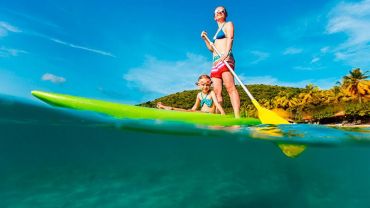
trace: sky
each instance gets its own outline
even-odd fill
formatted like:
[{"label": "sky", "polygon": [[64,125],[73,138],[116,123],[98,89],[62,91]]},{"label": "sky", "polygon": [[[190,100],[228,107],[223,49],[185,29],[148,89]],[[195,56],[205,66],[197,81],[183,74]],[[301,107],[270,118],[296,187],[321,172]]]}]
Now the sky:
[{"label": "sky", "polygon": [[11,0],[0,0],[0,94],[12,95],[32,100],[30,90],[41,90],[132,104],[144,102],[172,93],[197,88],[194,84],[200,74],[210,74],[212,55],[205,46],[199,34],[205,29],[211,38],[217,29],[213,16],[215,7],[222,5],[226,7],[229,15],[227,20],[233,22],[235,27],[235,35],[233,51],[236,62],[236,72],[245,84],[264,84],[299,87],[313,84],[323,89],[329,89],[353,68],[361,68],[364,72],[370,69],[370,0],[357,1],[287,0],[276,1],[272,0],[230,0],[226,1],[210,0],[189,0],[185,1],[161,0],[84,1],[60,0]]}]

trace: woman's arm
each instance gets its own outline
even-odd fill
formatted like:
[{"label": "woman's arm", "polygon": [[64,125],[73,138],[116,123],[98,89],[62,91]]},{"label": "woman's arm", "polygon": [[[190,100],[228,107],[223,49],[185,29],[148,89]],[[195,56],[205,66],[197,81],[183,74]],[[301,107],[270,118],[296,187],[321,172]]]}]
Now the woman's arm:
[{"label": "woman's arm", "polygon": [[194,105],[191,109],[191,111],[196,111],[199,105],[200,105],[200,101],[198,97],[199,94],[197,94],[196,100]]},{"label": "woman's arm", "polygon": [[210,43],[206,40],[205,36],[207,36],[207,34],[204,30],[203,32],[202,30],[201,37],[205,42],[206,45],[209,50],[213,53],[214,50]]},{"label": "woman's arm", "polygon": [[211,96],[216,107],[220,112],[222,115],[225,115],[224,109],[222,107],[219,103],[215,94],[214,91],[211,91]]}]

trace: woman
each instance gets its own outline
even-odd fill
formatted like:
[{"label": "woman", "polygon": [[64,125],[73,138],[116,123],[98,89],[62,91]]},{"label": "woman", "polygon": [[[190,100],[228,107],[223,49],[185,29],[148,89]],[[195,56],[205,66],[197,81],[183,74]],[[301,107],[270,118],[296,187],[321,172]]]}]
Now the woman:
[{"label": "woman", "polygon": [[240,101],[239,94],[236,88],[234,81],[234,77],[225,64],[224,61],[228,62],[233,70],[235,66],[235,61],[232,52],[232,47],[234,36],[234,26],[231,21],[227,22],[226,20],[227,16],[227,12],[225,8],[220,6],[215,9],[214,18],[218,25],[218,29],[214,37],[214,45],[221,54],[221,56],[219,56],[206,39],[207,34],[204,30],[201,34],[202,39],[205,41],[207,47],[213,54],[213,66],[211,72],[211,76],[214,88],[214,91],[219,102],[222,106],[223,99],[221,94],[222,90],[223,83],[230,97],[231,102],[234,112],[235,118],[240,118]]}]

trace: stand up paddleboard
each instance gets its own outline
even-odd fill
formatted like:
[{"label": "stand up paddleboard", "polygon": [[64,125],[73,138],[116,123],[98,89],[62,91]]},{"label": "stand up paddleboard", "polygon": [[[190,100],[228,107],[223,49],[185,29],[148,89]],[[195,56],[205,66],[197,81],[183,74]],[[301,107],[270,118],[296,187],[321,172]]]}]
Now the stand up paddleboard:
[{"label": "stand up paddleboard", "polygon": [[213,126],[222,126],[245,125],[257,125],[262,123],[258,119],[252,118],[244,118],[236,119],[232,116],[226,115],[212,114],[196,112],[182,112],[136,106],[116,103],[80,97],[62,94],[53,93],[37,91],[32,91],[32,95],[49,104],[54,106],[80,110],[84,110],[96,112],[112,116],[116,118],[133,119],[139,119],[158,120],[182,122],[186,123]]}]

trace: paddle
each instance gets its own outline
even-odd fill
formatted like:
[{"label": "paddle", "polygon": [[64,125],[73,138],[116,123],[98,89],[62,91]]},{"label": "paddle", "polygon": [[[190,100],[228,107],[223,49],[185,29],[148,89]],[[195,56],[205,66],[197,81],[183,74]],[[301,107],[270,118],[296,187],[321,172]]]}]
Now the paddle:
[{"label": "paddle", "polygon": [[[261,106],[249,91],[227,62],[228,61],[224,60],[225,65],[227,66],[229,70],[244,90],[250,99],[253,104],[257,109],[259,118],[263,124],[290,124],[289,122],[274,112]],[[294,157],[298,155],[303,151],[304,151],[305,147],[304,145],[295,145],[279,144],[279,146],[284,153],[285,154],[290,157]],[[212,43],[206,35],[204,36],[206,40],[212,47],[217,54],[221,57],[221,53],[218,51],[213,42]]]},{"label": "paddle", "polygon": [[[257,108],[258,112],[258,116],[262,123],[265,124],[289,124],[289,122],[272,111],[262,107],[253,96],[239,78],[227,62],[227,61],[224,60],[225,65],[227,66],[229,70],[244,90],[248,96],[251,100],[254,106]],[[209,39],[207,36],[204,36],[209,43],[217,54],[221,57],[220,53],[215,46]]]}]

